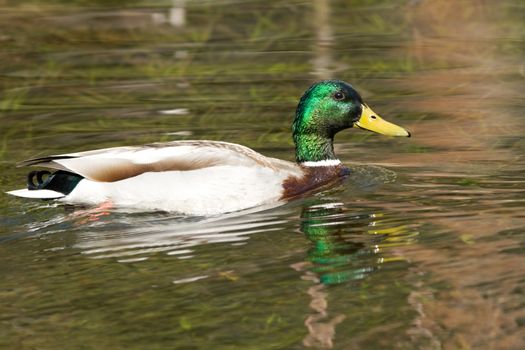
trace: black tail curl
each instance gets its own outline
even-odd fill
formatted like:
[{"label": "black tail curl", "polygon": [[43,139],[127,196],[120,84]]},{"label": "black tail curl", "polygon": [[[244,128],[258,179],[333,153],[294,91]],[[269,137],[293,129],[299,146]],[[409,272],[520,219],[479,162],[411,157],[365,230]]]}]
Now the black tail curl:
[{"label": "black tail curl", "polygon": [[[43,177],[46,176],[46,180],[48,180],[51,174],[52,173],[46,170],[45,170],[43,171],[32,171],[28,173],[27,178],[27,186],[28,190],[34,190],[43,189],[46,182]],[[36,179],[36,184],[35,182]]]}]

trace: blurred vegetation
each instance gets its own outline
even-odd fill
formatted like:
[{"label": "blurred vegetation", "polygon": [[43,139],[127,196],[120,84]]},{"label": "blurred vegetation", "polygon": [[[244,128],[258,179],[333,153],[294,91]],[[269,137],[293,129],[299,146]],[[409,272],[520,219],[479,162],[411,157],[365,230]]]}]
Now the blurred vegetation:
[{"label": "blurred vegetation", "polygon": [[[276,141],[290,145],[289,126],[298,96],[316,77],[312,73],[317,55],[325,55],[315,49],[319,45],[328,45],[330,57],[323,68],[333,76],[353,82],[367,98],[371,91],[382,98],[378,105],[389,113],[392,109],[388,104],[414,94],[414,89],[401,85],[385,87],[382,79],[401,79],[416,73],[464,67],[464,61],[438,56],[430,59],[419,52],[415,30],[422,33],[439,33],[447,23],[419,25],[419,16],[433,16],[436,11],[453,11],[452,6],[432,5],[425,1],[319,1],[322,6],[330,5],[327,25],[331,33],[328,39],[319,39],[322,24],[312,21],[316,14],[311,3],[303,1],[243,1],[240,7],[236,1],[36,1],[4,1],[0,2],[4,11],[0,25],[0,63],[0,116],[4,124],[0,136],[7,146],[6,138],[14,139],[14,150],[17,141],[34,142],[38,151],[54,151],[53,144],[41,140],[53,139],[58,148],[78,149],[84,140],[74,138],[74,134],[97,136],[96,146],[157,141],[173,138],[162,132],[190,131],[183,138],[220,138],[261,148]],[[509,29],[508,38],[523,34],[523,8],[515,2],[508,1],[497,8],[510,16],[496,15],[494,27]],[[185,19],[182,25],[170,25],[170,12],[175,6],[185,12]],[[523,53],[523,48],[511,40],[501,40],[501,49],[506,53]],[[188,114],[174,116],[158,112],[182,107]],[[370,136],[354,133],[341,137],[361,140]],[[425,153],[429,146],[414,145],[412,151]],[[402,111],[400,118],[415,119],[411,111]],[[477,14],[479,5],[473,1],[471,17]],[[234,131],[219,131],[226,122]],[[413,53],[410,47],[414,39],[417,45]],[[246,125],[250,131],[239,133]],[[5,160],[5,150],[0,156]]]},{"label": "blurred vegetation", "polygon": [[[55,148],[79,149],[86,141],[85,136],[98,147],[127,143],[138,143],[172,139],[174,136],[163,136],[164,132],[192,129],[188,137],[224,139],[260,147],[277,138],[290,146],[289,127],[297,99],[312,79],[310,50],[315,29],[310,22],[311,7],[302,1],[276,1],[271,4],[261,1],[244,2],[241,10],[232,2],[185,2],[186,21],[184,26],[174,27],[167,24],[171,1],[153,3],[141,1],[110,2],[24,1],[3,3],[5,20],[0,23],[0,41],[4,48],[0,53],[0,62],[10,62],[0,66],[0,117],[4,120],[0,138],[17,149],[16,140],[33,143],[33,154],[11,155],[10,159],[31,156],[39,152],[53,152]],[[375,61],[371,66],[365,58],[361,71],[380,71],[388,68]],[[158,112],[178,107],[189,110],[189,114],[174,116]],[[234,133],[220,132],[220,125],[228,122]],[[362,50],[359,42],[349,46],[351,52]],[[372,34],[380,20],[379,16],[369,28]],[[249,132],[238,133],[247,123],[252,127]],[[0,156],[5,159],[7,147]],[[356,20],[356,29],[362,25]],[[351,72],[360,71],[353,66]],[[206,130],[214,130],[211,136]]]}]

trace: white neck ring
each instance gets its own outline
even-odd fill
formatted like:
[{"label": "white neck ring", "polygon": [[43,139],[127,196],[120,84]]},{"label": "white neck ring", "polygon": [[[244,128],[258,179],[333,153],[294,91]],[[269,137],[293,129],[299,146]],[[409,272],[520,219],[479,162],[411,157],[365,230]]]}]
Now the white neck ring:
[{"label": "white neck ring", "polygon": [[341,164],[341,161],[338,159],[326,159],[328,160],[314,161],[308,161],[300,163],[300,165],[307,167],[321,167],[336,166]]}]

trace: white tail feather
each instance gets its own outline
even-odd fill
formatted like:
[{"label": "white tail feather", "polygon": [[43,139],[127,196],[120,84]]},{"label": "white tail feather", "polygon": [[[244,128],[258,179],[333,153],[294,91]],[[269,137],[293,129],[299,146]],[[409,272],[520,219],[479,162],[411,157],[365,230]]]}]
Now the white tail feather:
[{"label": "white tail feather", "polygon": [[62,193],[50,190],[43,189],[39,190],[38,190],[19,189],[21,190],[15,190],[7,192],[6,193],[14,196],[26,198],[49,199],[53,199],[65,197],[66,196]]}]

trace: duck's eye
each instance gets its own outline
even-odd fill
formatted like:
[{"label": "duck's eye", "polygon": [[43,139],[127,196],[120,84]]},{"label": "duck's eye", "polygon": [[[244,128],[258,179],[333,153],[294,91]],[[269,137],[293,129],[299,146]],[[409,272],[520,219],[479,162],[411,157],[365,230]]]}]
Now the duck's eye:
[{"label": "duck's eye", "polygon": [[334,97],[335,100],[344,100],[346,96],[344,96],[346,95],[342,92],[339,91],[335,93],[333,97]]}]

